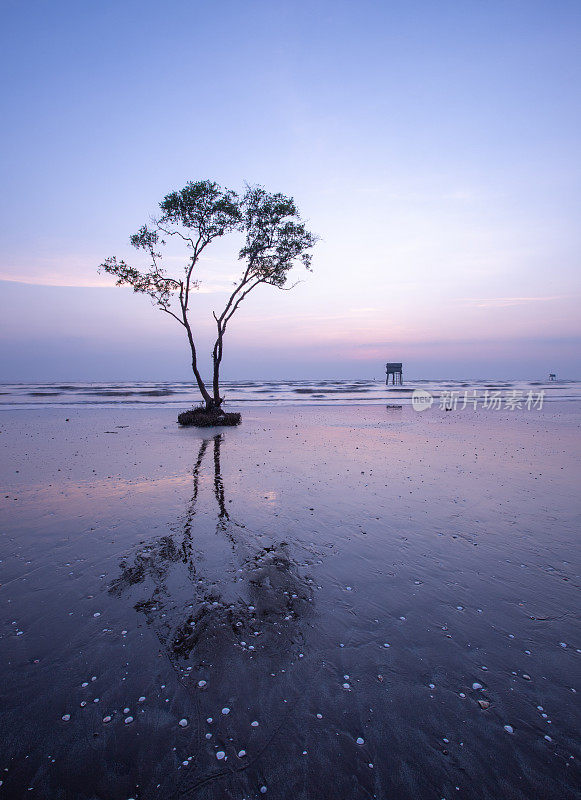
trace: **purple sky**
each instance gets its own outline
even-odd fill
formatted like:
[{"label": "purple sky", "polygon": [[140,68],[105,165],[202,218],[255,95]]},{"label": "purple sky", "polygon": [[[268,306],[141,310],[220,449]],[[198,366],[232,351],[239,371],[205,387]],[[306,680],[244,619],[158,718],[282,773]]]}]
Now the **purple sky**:
[{"label": "purple sky", "polygon": [[[343,2],[124,2],[79,3],[54,1],[3,4],[2,60],[3,90],[0,304],[1,381],[188,378],[187,349],[177,325],[127,290],[113,289],[95,267],[110,254],[135,260],[127,239],[154,212],[161,197],[191,180],[208,177],[240,190],[246,181],[292,195],[321,240],[315,251],[313,274],[288,294],[262,286],[233,320],[225,350],[224,377],[380,377],[385,360],[404,360],[410,377],[544,377],[549,371],[581,379],[579,227],[581,5],[577,2]],[[211,349],[211,311],[224,304],[225,290],[238,270],[235,239],[215,247],[201,265],[202,291],[193,303],[203,354]]]}]

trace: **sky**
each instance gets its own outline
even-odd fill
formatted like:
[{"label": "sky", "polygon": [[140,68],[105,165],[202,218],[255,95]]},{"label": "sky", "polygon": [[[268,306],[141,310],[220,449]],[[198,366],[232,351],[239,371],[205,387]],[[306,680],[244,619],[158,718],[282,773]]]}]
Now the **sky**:
[{"label": "sky", "polygon": [[[223,378],[380,378],[386,361],[403,361],[406,377],[540,378],[554,371],[562,378],[581,378],[580,252],[581,4],[576,0],[459,0],[345,1],[337,0],[217,0],[213,2],[129,0],[1,0],[0,251],[0,381],[125,380],[170,380],[190,377],[188,352],[182,329],[143,297],[115,286],[96,267],[112,254],[138,266],[145,263],[128,244],[129,236],[154,214],[163,196],[193,180],[208,178],[240,191],[246,182],[291,195],[319,238],[312,269],[290,293],[263,286],[247,298],[228,330],[223,366]],[[209,373],[213,311],[223,307],[228,286],[239,271],[236,236],[209,249],[200,265],[201,288],[191,306],[205,374]],[[177,252],[170,263],[180,270]]]}]

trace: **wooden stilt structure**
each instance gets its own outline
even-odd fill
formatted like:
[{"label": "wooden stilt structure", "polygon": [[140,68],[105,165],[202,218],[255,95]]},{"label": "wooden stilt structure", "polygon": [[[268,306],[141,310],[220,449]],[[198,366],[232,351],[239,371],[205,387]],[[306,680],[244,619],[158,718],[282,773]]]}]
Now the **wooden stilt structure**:
[{"label": "wooden stilt structure", "polygon": [[403,373],[402,367],[402,363],[395,363],[388,362],[386,365],[386,385],[390,384],[389,383],[390,375],[392,378],[392,385],[397,385],[395,384],[401,385],[403,381],[402,375]]}]

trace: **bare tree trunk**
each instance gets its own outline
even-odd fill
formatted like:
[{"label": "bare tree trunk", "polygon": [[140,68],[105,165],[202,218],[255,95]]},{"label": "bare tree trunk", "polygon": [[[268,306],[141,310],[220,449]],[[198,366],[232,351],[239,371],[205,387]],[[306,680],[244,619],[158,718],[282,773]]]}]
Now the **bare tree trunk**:
[{"label": "bare tree trunk", "polygon": [[199,372],[197,365],[197,354],[190,325],[185,318],[184,326],[185,325],[191,350],[192,360],[192,369],[197,382],[198,387],[206,405],[206,409],[210,410],[215,406],[211,396],[207,390]]},{"label": "bare tree trunk", "polygon": [[220,409],[223,399],[220,395],[219,378],[219,373],[222,356],[223,329],[218,321],[218,337],[215,343],[212,356],[213,356],[213,401],[215,409]]}]

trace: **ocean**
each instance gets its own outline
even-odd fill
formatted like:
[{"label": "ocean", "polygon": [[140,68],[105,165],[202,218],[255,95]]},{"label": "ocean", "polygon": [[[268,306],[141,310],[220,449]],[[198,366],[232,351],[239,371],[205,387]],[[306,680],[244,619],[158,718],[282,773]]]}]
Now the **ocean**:
[{"label": "ocean", "polygon": [[[433,379],[406,380],[402,386],[386,386],[383,380],[256,380],[224,381],[222,385],[226,406],[230,407],[246,403],[265,405],[410,404],[414,389],[422,389],[430,393],[436,400],[450,396],[462,403],[467,392],[468,402],[475,396],[482,400],[486,393],[500,392],[503,400],[515,392],[525,400],[531,391],[535,398],[542,392],[543,402],[581,400],[581,380],[555,380]],[[0,408],[61,406],[66,407],[91,406],[166,406],[186,408],[199,403],[201,397],[192,382],[145,382],[94,382],[24,383],[0,384]]]}]

